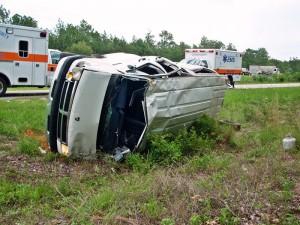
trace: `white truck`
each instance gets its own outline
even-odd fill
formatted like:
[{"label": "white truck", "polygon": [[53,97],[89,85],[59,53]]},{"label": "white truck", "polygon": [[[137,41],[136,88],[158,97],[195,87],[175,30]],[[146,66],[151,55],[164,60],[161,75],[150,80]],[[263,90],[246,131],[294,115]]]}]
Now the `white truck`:
[{"label": "white truck", "polygon": [[58,62],[60,51],[51,49],[48,49],[48,31],[46,30],[36,28],[6,24],[0,24],[0,97],[4,95],[8,87],[27,86],[32,86],[39,87],[50,86],[53,75]]},{"label": "white truck", "polygon": [[264,66],[254,65],[250,65],[249,68],[250,73],[253,75],[266,75],[279,74],[280,72],[279,68],[278,68],[275,66]]},{"label": "white truck", "polygon": [[237,51],[224,50],[216,49],[185,49],[185,59],[180,62],[190,64],[203,66],[215,70],[219,74],[224,75],[228,75],[229,79],[233,78],[233,81],[240,81],[242,72],[242,53]]}]

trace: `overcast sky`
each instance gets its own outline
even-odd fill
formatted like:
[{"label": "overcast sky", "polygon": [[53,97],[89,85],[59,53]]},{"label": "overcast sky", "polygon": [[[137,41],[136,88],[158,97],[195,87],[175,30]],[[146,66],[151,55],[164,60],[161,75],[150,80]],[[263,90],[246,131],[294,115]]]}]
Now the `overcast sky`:
[{"label": "overcast sky", "polygon": [[127,41],[131,41],[134,35],[139,38],[144,38],[147,32],[151,32],[158,41],[161,30],[166,30],[172,34],[177,45],[182,41],[190,45],[200,43],[202,36],[206,36],[208,39],[221,41],[226,45],[231,42],[235,45],[238,51],[244,51],[248,48],[256,50],[263,46],[272,58],[283,60],[288,60],[292,57],[300,58],[300,0],[182,0],[178,1],[172,0],[108,0],[104,1],[98,0],[54,0],[50,1],[42,0],[0,0],[5,9],[10,10],[10,16],[17,14],[30,16],[38,21],[38,26],[42,28],[54,29],[59,19],[66,23],[77,25],[84,19],[96,30],[101,33],[105,32],[119,38],[124,37]]}]

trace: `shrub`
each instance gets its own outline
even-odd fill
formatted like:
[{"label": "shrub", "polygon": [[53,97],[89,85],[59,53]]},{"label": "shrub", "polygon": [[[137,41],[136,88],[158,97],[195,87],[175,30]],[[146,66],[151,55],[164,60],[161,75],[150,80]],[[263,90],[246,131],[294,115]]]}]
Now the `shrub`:
[{"label": "shrub", "polygon": [[173,141],[171,141],[167,140],[173,136],[170,134],[165,134],[163,135],[152,135],[150,139],[150,147],[149,145],[150,150],[148,154],[148,159],[152,162],[156,163],[160,165],[168,165],[173,164],[179,161],[182,155],[181,149],[179,144]]},{"label": "shrub", "polygon": [[217,125],[215,120],[211,117],[207,115],[203,115],[203,116],[196,120],[192,125],[192,126],[195,130],[197,135],[200,136],[204,136],[215,137],[216,135]]}]

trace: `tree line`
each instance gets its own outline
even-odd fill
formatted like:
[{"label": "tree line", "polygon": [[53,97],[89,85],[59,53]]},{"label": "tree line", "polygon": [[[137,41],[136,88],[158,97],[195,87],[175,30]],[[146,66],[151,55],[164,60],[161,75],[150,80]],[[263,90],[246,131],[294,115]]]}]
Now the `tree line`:
[{"label": "tree line", "polygon": [[[165,57],[175,61],[179,61],[184,58],[184,50],[190,48],[205,48],[220,49],[237,50],[233,42],[226,45],[221,41],[208,39],[206,36],[202,36],[199,44],[189,45],[183,42],[177,43],[175,42],[172,34],[166,30],[160,32],[158,41],[155,40],[155,36],[149,31],[143,38],[133,36],[131,41],[127,41],[124,37],[117,37],[106,32],[100,33],[93,28],[86,20],[81,20],[79,25],[67,24],[59,19],[54,29],[50,31],[49,38],[49,48],[57,49],[64,51],[87,55],[112,53],[117,52],[123,52],[135,54],[143,56],[148,55],[157,55]],[[297,58],[293,58],[288,61],[281,61],[270,57],[266,49],[262,47],[258,49],[246,49],[243,55],[242,67],[249,68],[249,65],[270,65],[277,66],[283,73],[292,74],[296,72],[300,72],[300,60]],[[38,23],[33,17],[18,14],[10,15],[10,11],[0,5],[0,23],[5,23],[33,27],[38,27]]]}]

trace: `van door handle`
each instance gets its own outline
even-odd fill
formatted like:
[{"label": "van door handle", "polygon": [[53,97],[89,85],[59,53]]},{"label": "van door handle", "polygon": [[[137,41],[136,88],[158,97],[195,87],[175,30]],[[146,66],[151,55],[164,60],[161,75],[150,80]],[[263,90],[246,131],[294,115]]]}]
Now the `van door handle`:
[{"label": "van door handle", "polygon": [[15,66],[19,66],[19,62],[17,62],[16,61]]},{"label": "van door handle", "polygon": [[39,67],[39,64],[36,64],[36,67]]}]

